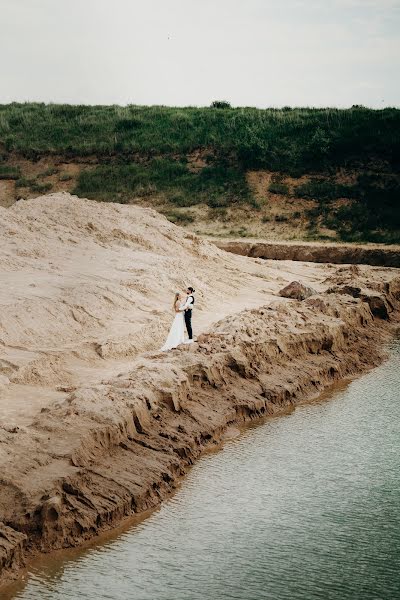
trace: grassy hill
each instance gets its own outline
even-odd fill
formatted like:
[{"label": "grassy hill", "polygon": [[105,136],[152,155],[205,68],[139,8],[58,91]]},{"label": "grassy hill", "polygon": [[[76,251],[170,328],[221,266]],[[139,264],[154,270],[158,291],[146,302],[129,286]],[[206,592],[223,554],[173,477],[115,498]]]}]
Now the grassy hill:
[{"label": "grassy hill", "polygon": [[0,106],[0,197],[17,198],[60,189],[68,189],[80,195],[108,201],[138,202],[156,207],[170,218],[202,233],[221,235],[256,235],[286,237],[331,238],[359,241],[400,242],[400,109],[373,110],[355,106],[348,110],[298,108],[266,109],[218,107],[194,108],[47,105],[43,104],[10,104]]}]

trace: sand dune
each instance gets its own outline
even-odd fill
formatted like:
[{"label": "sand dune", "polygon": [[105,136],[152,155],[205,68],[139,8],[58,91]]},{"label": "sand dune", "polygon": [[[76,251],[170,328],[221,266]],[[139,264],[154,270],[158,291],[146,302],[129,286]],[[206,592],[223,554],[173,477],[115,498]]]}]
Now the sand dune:
[{"label": "sand dune", "polygon": [[[8,209],[0,209],[1,252],[0,257],[1,284],[0,289],[0,371],[3,399],[0,405],[0,416],[10,418],[10,424],[26,418],[43,405],[60,396],[56,389],[98,381],[125,368],[136,354],[161,347],[171,321],[171,304],[174,291],[193,285],[197,291],[194,325],[196,334],[206,331],[212,323],[231,313],[263,304],[285,283],[299,275],[315,284],[327,274],[325,270],[311,265],[306,268],[290,264],[267,268],[261,261],[250,262],[221,252],[211,244],[175,226],[152,209],[82,200],[65,192],[19,202]],[[20,397],[29,394],[29,403]],[[37,386],[46,388],[46,394],[39,390]]]}]

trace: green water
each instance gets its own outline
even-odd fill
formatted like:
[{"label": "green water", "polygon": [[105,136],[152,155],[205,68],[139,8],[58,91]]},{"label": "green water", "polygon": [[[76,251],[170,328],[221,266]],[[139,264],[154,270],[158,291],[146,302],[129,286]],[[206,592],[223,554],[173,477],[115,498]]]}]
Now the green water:
[{"label": "green water", "polygon": [[126,600],[231,600],[315,600],[389,600],[400,598],[400,342],[393,342],[389,359],[383,365],[318,402],[298,408],[293,414],[269,421],[226,444],[220,452],[204,457],[191,471],[178,493],[145,521],[106,543],[78,553],[74,558],[52,559],[31,569],[26,582],[17,586],[8,597],[29,600],[101,599]]}]

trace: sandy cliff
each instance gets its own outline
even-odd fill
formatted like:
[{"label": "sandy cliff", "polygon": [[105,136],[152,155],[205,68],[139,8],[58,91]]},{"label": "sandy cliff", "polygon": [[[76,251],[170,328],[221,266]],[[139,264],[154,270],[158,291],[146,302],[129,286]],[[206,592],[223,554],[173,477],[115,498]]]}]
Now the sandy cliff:
[{"label": "sandy cliff", "polygon": [[349,245],[330,242],[305,242],[253,241],[223,240],[213,239],[214,244],[221,249],[236,254],[256,258],[278,260],[309,261],[319,263],[348,264],[364,264],[376,266],[400,267],[400,246],[396,245],[354,244]]},{"label": "sandy cliff", "polygon": [[[360,372],[380,361],[379,343],[388,335],[396,321],[400,292],[400,280],[396,269],[305,264],[286,261],[269,264],[226,253],[173,225],[152,210],[129,206],[99,204],[62,194],[54,194],[1,210],[0,379],[0,579],[15,573],[30,553],[78,544],[127,516],[157,505],[176,485],[179,478],[202,451],[223,439],[228,426],[290,409],[337,379]],[[194,321],[199,343],[164,354],[157,351],[169,327],[171,294],[190,283],[199,290]],[[278,297],[279,289],[296,278],[313,287],[317,293],[302,302]]]}]

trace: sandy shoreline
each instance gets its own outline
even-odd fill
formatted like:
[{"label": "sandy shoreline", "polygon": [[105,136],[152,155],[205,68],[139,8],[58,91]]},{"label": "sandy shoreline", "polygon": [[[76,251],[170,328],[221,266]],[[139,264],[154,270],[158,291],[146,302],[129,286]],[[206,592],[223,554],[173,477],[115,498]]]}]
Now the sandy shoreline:
[{"label": "sandy shoreline", "polygon": [[[287,263],[265,265],[259,260],[229,255],[177,228],[151,210],[98,204],[58,194],[0,211],[0,223],[7,245],[1,255],[1,276],[7,287],[1,295],[0,448],[0,582],[14,577],[30,556],[56,548],[75,546],[115,526],[123,519],[158,505],[175,487],[188,468],[203,451],[219,443],[230,426],[285,411],[342,378],[360,373],[382,360],[382,343],[390,336],[397,321],[400,296],[400,277],[397,269]],[[155,351],[169,326],[170,316],[165,301],[165,290],[184,287],[188,274],[195,277],[194,286],[201,291],[195,329],[202,331],[197,344],[164,354]],[[279,288],[297,278],[315,288],[316,294],[302,302],[277,297]],[[360,287],[363,297],[352,297],[347,286]],[[390,320],[378,317],[377,303],[384,306]]]}]

